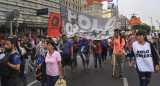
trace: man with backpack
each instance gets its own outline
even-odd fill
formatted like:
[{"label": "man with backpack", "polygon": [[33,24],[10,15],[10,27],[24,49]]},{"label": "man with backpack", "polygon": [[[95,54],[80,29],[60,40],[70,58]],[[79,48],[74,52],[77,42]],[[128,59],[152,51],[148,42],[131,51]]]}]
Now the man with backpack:
[{"label": "man with backpack", "polygon": [[4,70],[0,70],[0,75],[2,79],[1,78],[2,85],[0,86],[17,86],[18,82],[18,76],[20,68],[20,63],[21,63],[19,55],[16,53],[15,44],[16,46],[16,41],[13,39],[8,39],[5,45],[6,54],[3,60],[3,62],[7,62],[3,64],[6,64],[4,65],[0,65],[0,69],[1,68]]},{"label": "man with backpack", "polygon": [[79,48],[77,37],[78,36],[74,36],[73,38],[72,36],[73,48],[73,59],[74,67],[77,67],[77,56]]},{"label": "man with backpack", "polygon": [[[119,79],[123,79],[123,72],[124,60],[124,56],[121,52],[120,54],[119,51],[120,49],[124,51],[124,47],[125,43],[124,37],[123,39],[120,35],[120,30],[119,29],[115,29],[114,32],[114,39],[112,39],[112,45],[114,46],[113,49],[113,53],[115,56],[115,66],[118,62],[119,72]],[[115,77],[116,73],[114,72],[115,73],[113,77]],[[116,67],[115,70],[117,69]]]},{"label": "man with backpack", "polygon": [[95,69],[97,69],[97,58],[99,61],[100,68],[102,68],[102,63],[101,62],[102,56],[101,58],[102,48],[102,44],[101,46],[102,41],[100,40],[94,40],[92,44],[93,51],[94,63]]},{"label": "man with backpack", "polygon": [[85,70],[86,68],[86,63],[87,65],[87,69],[89,69],[89,55],[91,51],[90,43],[91,42],[84,38],[81,40],[79,40],[79,54],[82,60],[83,67],[82,70]]},{"label": "man with backpack", "polygon": [[28,38],[26,34],[23,38],[24,40],[23,44],[22,42],[22,47],[25,48],[25,49],[27,53],[28,54],[24,55],[26,63],[25,61],[25,68],[24,72],[27,76],[28,68],[29,66],[30,68],[31,73],[33,69],[33,66],[32,68],[30,61],[31,63],[31,55],[32,45],[28,40]]}]

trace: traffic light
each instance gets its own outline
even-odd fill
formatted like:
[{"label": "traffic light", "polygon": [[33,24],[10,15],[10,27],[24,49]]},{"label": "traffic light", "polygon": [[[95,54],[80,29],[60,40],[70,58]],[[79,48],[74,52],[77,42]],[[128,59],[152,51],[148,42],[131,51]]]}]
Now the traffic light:
[{"label": "traffic light", "polygon": [[45,9],[38,9],[36,12],[36,14],[37,16],[42,15],[48,15],[48,8],[43,8]]}]

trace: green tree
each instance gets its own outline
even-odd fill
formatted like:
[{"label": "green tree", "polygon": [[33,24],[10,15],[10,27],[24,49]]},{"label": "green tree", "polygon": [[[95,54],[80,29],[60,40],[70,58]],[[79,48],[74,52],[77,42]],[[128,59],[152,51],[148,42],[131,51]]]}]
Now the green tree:
[{"label": "green tree", "polygon": [[133,25],[131,29],[133,29],[131,30],[135,29],[133,30],[138,29],[147,31],[148,29],[150,31],[151,30],[151,26],[148,25],[144,23],[143,23],[139,25]]}]

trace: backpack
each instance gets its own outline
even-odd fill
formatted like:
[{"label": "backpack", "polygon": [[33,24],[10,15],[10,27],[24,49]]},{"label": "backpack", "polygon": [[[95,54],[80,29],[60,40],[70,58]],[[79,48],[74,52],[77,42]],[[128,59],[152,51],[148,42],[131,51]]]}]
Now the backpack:
[{"label": "backpack", "polygon": [[46,63],[44,62],[42,63],[40,69],[38,66],[36,69],[36,78],[38,81],[42,81],[42,82],[46,80]]},{"label": "backpack", "polygon": [[96,45],[96,48],[92,47],[94,52],[99,50],[99,42],[95,42],[94,40],[93,44]]},{"label": "backpack", "polygon": [[[16,54],[18,54],[17,53],[13,54],[7,54],[3,57],[2,58],[1,60],[0,58],[0,76],[3,76],[1,75],[6,76],[10,75],[10,71],[11,72],[10,70],[9,72],[10,68],[7,64],[8,62],[11,58],[12,57]],[[1,56],[3,54],[2,52]]]},{"label": "backpack", "polygon": [[[42,62],[40,69],[38,66],[36,69],[36,78],[39,82],[40,81],[44,82],[46,79],[46,64],[44,60],[43,63]],[[47,54],[48,53],[45,53],[45,58]]]},{"label": "backpack", "polygon": [[107,40],[102,40],[102,44],[101,42],[102,48],[107,48],[108,46],[108,42],[105,41]]},{"label": "backpack", "polygon": [[82,41],[82,49],[83,51],[81,52],[86,54],[90,52],[87,51],[89,51],[87,47],[85,45],[85,41]]},{"label": "backpack", "polygon": [[79,46],[77,44],[74,46],[74,50],[77,52],[79,50]]}]

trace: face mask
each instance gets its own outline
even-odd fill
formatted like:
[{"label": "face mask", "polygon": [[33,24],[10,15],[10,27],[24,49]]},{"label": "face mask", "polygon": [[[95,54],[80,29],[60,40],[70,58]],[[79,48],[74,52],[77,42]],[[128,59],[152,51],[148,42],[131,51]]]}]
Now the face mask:
[{"label": "face mask", "polygon": [[5,50],[7,53],[11,53],[12,49],[12,48],[9,49],[5,48]]}]

